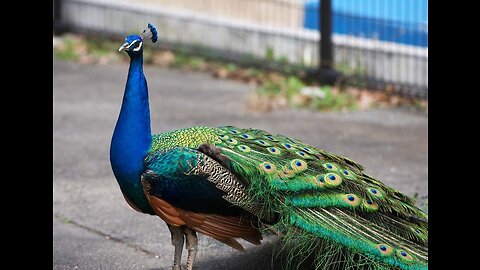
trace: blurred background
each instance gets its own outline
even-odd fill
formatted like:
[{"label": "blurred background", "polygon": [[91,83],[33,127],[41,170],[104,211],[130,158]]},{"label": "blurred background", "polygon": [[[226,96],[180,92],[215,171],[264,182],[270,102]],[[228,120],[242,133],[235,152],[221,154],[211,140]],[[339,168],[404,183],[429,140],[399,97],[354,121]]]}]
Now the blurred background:
[{"label": "blurred background", "polygon": [[[140,0],[56,0],[55,30],[67,30],[91,35],[95,33],[123,36],[127,31],[138,32],[144,28],[147,21],[155,24],[159,32],[160,48],[167,48],[212,59],[226,60],[237,64],[289,73],[299,74],[303,71],[309,76],[328,82],[342,81],[350,85],[385,91],[391,91],[406,96],[428,98],[428,0],[338,0],[322,1],[325,7],[322,11],[320,1],[302,0]],[[330,69],[339,72],[333,74]]]},{"label": "blurred background", "polygon": [[[144,44],[144,69],[149,88],[152,133],[157,133],[193,126],[213,126],[228,125],[257,128],[295,138],[333,153],[346,156],[364,165],[366,173],[416,199],[417,206],[428,212],[428,0],[226,0],[55,0],[54,5],[53,31],[54,83],[54,187],[53,270],[74,269],[171,269],[173,253],[168,228],[158,217],[141,214],[130,208],[123,197],[110,167],[109,145],[121,104],[130,58],[118,50],[127,34],[141,33],[149,21],[158,28],[159,44]],[[247,269],[284,269],[281,256],[276,256],[279,246],[277,237],[266,235],[260,247],[243,242],[246,251],[242,253],[201,234],[196,269],[240,270]]]}]

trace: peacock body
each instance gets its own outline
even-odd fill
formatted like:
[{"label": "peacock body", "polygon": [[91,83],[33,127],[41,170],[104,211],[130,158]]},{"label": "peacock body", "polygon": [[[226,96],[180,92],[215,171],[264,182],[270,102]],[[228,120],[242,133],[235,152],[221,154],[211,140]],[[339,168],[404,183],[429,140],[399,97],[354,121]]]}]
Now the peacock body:
[{"label": "peacock body", "polygon": [[244,129],[232,126],[216,127],[193,127],[151,135],[148,101],[148,88],[142,69],[142,36],[129,36],[122,47],[132,58],[122,107],[112,140],[110,156],[113,170],[125,198],[130,205],[138,211],[158,216],[166,222],[172,234],[172,243],[175,247],[174,269],[180,269],[181,252],[185,240],[188,252],[187,268],[192,269],[197,247],[196,231],[212,237],[238,250],[244,249],[235,239],[242,238],[254,244],[260,244],[264,230],[273,231],[282,236],[294,252],[290,252],[290,268],[296,268],[294,263],[309,255],[314,255],[316,269],[428,269],[428,216],[415,206],[412,199],[366,174],[362,166],[347,158],[333,154],[297,140],[280,135],[274,135],[260,129]]}]

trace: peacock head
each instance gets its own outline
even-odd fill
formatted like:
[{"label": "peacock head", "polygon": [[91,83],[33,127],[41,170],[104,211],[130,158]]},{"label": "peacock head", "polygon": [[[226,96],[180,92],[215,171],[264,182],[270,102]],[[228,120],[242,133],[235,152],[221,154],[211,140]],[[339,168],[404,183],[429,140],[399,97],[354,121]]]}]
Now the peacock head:
[{"label": "peacock head", "polygon": [[140,36],[136,35],[130,35],[126,37],[125,42],[119,49],[119,51],[126,51],[130,56],[141,53],[143,50],[142,45],[143,47],[143,40]]},{"label": "peacock head", "polygon": [[148,29],[143,30],[142,34],[140,35],[133,34],[128,36],[125,38],[125,42],[119,49],[119,51],[126,51],[131,58],[135,55],[140,54],[143,52],[143,48],[144,40],[149,41],[156,43],[158,39],[157,31],[155,27],[150,23],[148,25]]}]

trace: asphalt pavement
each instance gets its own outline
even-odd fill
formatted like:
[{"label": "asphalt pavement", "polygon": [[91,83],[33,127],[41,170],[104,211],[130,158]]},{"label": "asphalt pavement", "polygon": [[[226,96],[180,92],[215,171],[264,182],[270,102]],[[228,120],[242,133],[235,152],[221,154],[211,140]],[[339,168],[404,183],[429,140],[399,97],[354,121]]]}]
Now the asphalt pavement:
[{"label": "asphalt pavement", "polygon": [[[173,261],[173,247],[170,243],[170,234],[164,222],[157,217],[141,214],[130,208],[125,201],[111,170],[109,160],[109,144],[120,107],[129,64],[90,65],[54,60],[54,69],[54,254],[53,269],[169,269]],[[344,155],[364,165],[368,174],[411,196],[428,194],[428,117],[426,113],[402,108],[373,110],[361,112],[316,112],[288,109],[265,113],[247,111],[245,97],[253,88],[246,84],[229,80],[214,79],[209,74],[147,66],[144,68],[149,87],[152,132],[158,133],[170,130],[199,125],[211,126],[228,125],[258,128],[296,138],[334,153]],[[242,253],[206,236],[200,236],[196,269],[276,269],[282,267],[277,263],[272,264],[272,247],[277,240],[273,237],[266,237],[262,246],[245,245],[246,252]]]}]

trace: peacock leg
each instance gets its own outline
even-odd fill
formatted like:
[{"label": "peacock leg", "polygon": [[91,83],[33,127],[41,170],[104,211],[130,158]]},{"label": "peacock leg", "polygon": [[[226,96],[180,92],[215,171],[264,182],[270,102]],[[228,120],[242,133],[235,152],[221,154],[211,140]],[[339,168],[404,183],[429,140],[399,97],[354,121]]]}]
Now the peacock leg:
[{"label": "peacock leg", "polygon": [[175,249],[174,258],[174,263],[172,269],[173,270],[181,270],[181,261],[182,251],[184,243],[184,228],[179,226],[174,226],[167,224],[168,227],[171,233],[172,245],[174,245]]},{"label": "peacock leg", "polygon": [[187,270],[192,270],[193,268],[193,264],[195,260],[196,254],[197,253],[198,239],[195,231],[187,227],[184,230],[185,235],[186,239],[186,246],[188,251],[187,264]]}]

